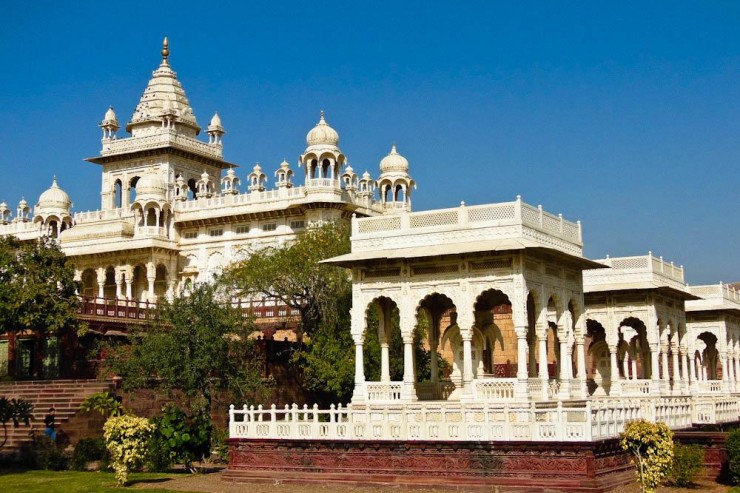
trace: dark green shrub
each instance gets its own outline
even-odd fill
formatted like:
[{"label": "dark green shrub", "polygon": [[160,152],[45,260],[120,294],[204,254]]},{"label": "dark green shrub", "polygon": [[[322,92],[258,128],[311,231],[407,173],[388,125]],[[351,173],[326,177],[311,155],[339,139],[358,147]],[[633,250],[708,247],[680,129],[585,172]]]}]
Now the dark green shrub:
[{"label": "dark green shrub", "polygon": [[702,447],[698,445],[684,445],[677,443],[674,447],[674,455],[671,469],[669,476],[675,485],[681,487],[687,487],[694,484],[694,480],[702,468],[704,457],[704,451]]},{"label": "dark green shrub", "polygon": [[34,433],[31,441],[23,444],[20,450],[20,455],[21,465],[30,469],[36,469],[53,470],[57,471],[67,469],[68,465],[68,458],[58,446],[48,437],[42,434]]},{"label": "dark green shrub", "polygon": [[740,429],[736,429],[729,432],[726,443],[726,447],[728,455],[728,470],[730,478],[734,484],[740,484]]},{"label": "dark green shrub", "polygon": [[104,441],[102,437],[84,438],[80,440],[75,447],[71,461],[71,469],[82,471],[87,470],[88,463],[95,461],[100,461],[100,469],[102,470],[106,468],[108,462],[107,457],[107,452]]},{"label": "dark green shrub", "polygon": [[194,471],[193,462],[209,457],[213,427],[210,417],[206,413],[200,412],[190,416],[180,409],[168,404],[163,410],[162,416],[152,420],[156,427],[154,435],[150,441],[149,451],[148,468],[153,471],[162,471],[168,469],[173,463],[182,463],[189,471]]}]

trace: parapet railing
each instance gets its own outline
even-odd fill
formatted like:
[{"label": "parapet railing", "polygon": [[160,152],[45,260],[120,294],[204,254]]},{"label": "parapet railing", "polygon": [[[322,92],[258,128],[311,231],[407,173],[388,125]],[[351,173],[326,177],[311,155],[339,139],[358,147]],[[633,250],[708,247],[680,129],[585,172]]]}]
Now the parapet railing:
[{"label": "parapet railing", "polygon": [[733,286],[720,282],[719,284],[695,286],[690,286],[689,291],[695,295],[707,299],[721,299],[733,302],[734,303],[740,304],[740,290],[735,289]]},{"label": "parapet railing", "polygon": [[377,404],[358,407],[338,405],[322,410],[315,406],[287,406],[283,408],[254,406],[239,408],[231,405],[229,411],[230,438],[316,440],[433,440],[456,441],[487,440],[562,441],[589,441],[616,437],[630,421],[644,419],[654,422],[665,422],[673,429],[689,428],[694,423],[717,423],[737,421],[739,411],[737,402],[728,396],[712,397],[677,396],[652,398],[602,398],[583,401],[572,401],[508,403],[473,403],[445,402]]},{"label": "parapet railing", "polygon": [[656,257],[650,251],[647,255],[624,257],[608,258],[597,260],[613,269],[610,271],[605,271],[601,274],[613,276],[616,272],[614,271],[640,272],[644,271],[663,276],[677,282],[684,283],[684,270],[683,266],[677,266],[672,262],[667,262],[661,257]]},{"label": "parapet railing", "polygon": [[431,228],[450,229],[460,229],[478,226],[519,224],[530,227],[576,244],[582,245],[582,229],[580,221],[572,222],[563,219],[562,214],[556,215],[544,211],[541,206],[535,207],[525,203],[518,196],[516,201],[475,206],[465,206],[464,204],[457,208],[401,214],[396,216],[385,216],[366,218],[354,218],[353,223],[353,238],[364,238],[394,232],[408,232]]}]

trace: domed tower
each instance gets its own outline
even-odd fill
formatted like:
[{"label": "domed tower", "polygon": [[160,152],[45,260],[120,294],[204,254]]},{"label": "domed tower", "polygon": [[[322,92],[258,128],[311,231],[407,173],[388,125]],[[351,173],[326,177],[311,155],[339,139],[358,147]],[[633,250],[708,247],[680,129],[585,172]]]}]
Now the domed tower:
[{"label": "domed tower", "polygon": [[207,133],[209,137],[209,144],[214,145],[222,145],[222,138],[226,133],[221,121],[220,117],[217,112],[216,112],[212,118],[209,125],[207,129]]},{"label": "domed tower", "polygon": [[166,233],[158,228],[163,228],[168,225],[170,218],[170,206],[167,200],[167,185],[161,174],[154,168],[149,168],[137,182],[135,199],[131,207],[136,219],[136,226],[141,228],[137,232],[149,235],[162,236],[166,236]]},{"label": "domed tower", "polygon": [[284,160],[281,164],[279,169],[275,173],[275,177],[278,179],[276,184],[278,188],[290,188],[293,186],[292,179],[294,173],[293,172],[288,162]]},{"label": "domed tower", "polygon": [[118,120],[112,106],[111,105],[106,112],[102,121],[99,125],[101,127],[103,134],[103,140],[108,140],[116,138],[116,133],[120,127]]},{"label": "domed tower", "polygon": [[266,180],[266,176],[264,172],[263,174],[262,168],[257,162],[254,167],[252,172],[248,176],[249,186],[248,188],[250,192],[260,192],[265,190]]},{"label": "domed tower", "polygon": [[397,152],[394,144],[389,154],[381,160],[380,165],[381,173],[377,182],[381,197],[381,201],[386,211],[411,211],[411,191],[415,186],[415,182],[411,178],[408,172],[409,166],[408,160]]},{"label": "domed tower", "polygon": [[305,167],[306,173],[306,186],[339,187],[340,170],[346,159],[339,147],[339,135],[325,120],[324,112],[322,111],[317,125],[308,132],[306,139],[307,147],[300,157],[300,165]]},{"label": "domed tower", "polygon": [[51,187],[41,194],[35,207],[33,220],[39,227],[45,235],[55,238],[61,233],[72,226],[72,218],[70,212],[72,203],[67,193],[58,186],[55,176]]},{"label": "domed tower", "polygon": [[240,182],[239,178],[237,177],[233,168],[229,168],[225,177],[221,179],[222,189],[222,193],[225,195],[235,195],[239,193],[238,187]]}]

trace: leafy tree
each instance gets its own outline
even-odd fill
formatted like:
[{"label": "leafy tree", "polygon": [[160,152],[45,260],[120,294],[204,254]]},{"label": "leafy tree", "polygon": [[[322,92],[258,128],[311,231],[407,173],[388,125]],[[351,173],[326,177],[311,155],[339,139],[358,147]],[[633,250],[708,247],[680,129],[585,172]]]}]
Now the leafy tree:
[{"label": "leafy tree", "polygon": [[107,391],[92,394],[85,398],[79,408],[84,412],[98,412],[105,418],[113,416],[119,416],[124,414],[124,409],[121,403],[116,396]]},{"label": "leafy tree", "polygon": [[218,294],[218,285],[198,284],[187,295],[183,294],[172,301],[160,303],[158,316],[147,327],[133,331],[129,344],[112,344],[106,350],[109,355],[106,361],[106,371],[121,376],[124,390],[140,388],[160,388],[166,390],[178,390],[190,397],[193,409],[202,409],[206,414],[210,414],[212,400],[216,391],[229,391],[234,398],[243,398],[245,393],[260,390],[262,386],[260,362],[255,353],[255,344],[250,336],[254,330],[252,321],[244,318],[241,311],[226,303]]},{"label": "leafy tree", "polygon": [[193,462],[210,456],[210,449],[213,426],[210,417],[202,412],[197,412],[191,415],[171,404],[167,404],[164,408],[162,416],[155,418],[151,420],[156,429],[149,445],[150,451],[150,470],[166,471],[173,463],[182,463],[186,469],[192,472],[197,472],[193,465]]},{"label": "leafy tree", "polygon": [[351,299],[351,287],[347,270],[318,262],[322,260],[350,252],[349,227],[345,222],[331,222],[315,227],[311,227],[298,234],[296,240],[284,246],[266,248],[250,253],[248,257],[230,268],[226,277],[243,297],[251,299],[264,299],[288,306],[298,311],[300,318],[299,330],[311,337],[323,326],[334,325],[347,320],[348,299]]},{"label": "leafy tree", "polygon": [[56,333],[64,329],[77,329],[77,314],[80,302],[76,294],[80,284],[74,280],[74,269],[55,240],[44,237],[36,241],[21,242],[15,237],[10,236],[0,238],[0,332],[24,330],[30,328],[50,333]]},{"label": "leafy tree", "polygon": [[225,277],[241,297],[249,299],[265,300],[297,310],[299,314],[298,332],[305,335],[304,344],[296,349],[293,360],[302,370],[306,387],[312,391],[345,401],[351,394],[353,382],[354,353],[350,330],[349,310],[351,305],[351,285],[348,270],[320,263],[321,260],[350,252],[349,227],[345,222],[331,222],[302,231],[294,241],[280,247],[270,247],[249,253],[249,257],[231,267]]},{"label": "leafy tree", "polygon": [[149,440],[155,430],[155,425],[144,418],[130,415],[110,417],[104,425],[104,438],[107,448],[111,455],[111,460],[118,486],[125,486],[128,480],[129,472],[136,469],[142,465],[146,455]]},{"label": "leafy tree", "polygon": [[643,420],[637,420],[627,424],[624,432],[620,434],[620,445],[623,450],[631,454],[637,470],[638,479],[643,493],[653,493],[663,478],[671,470],[674,452],[673,433],[665,423],[653,423]]},{"label": "leafy tree", "polygon": [[2,443],[0,443],[0,449],[6,445],[8,437],[7,434],[7,426],[8,422],[12,422],[14,427],[18,427],[22,421],[28,427],[33,411],[33,406],[30,401],[22,399],[9,399],[4,396],[0,398],[0,422],[2,425],[4,434]]}]

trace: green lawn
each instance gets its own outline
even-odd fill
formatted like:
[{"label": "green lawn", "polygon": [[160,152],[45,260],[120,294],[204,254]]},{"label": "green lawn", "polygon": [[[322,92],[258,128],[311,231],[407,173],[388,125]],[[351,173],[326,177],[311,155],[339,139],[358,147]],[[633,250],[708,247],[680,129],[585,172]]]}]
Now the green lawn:
[{"label": "green lawn", "polygon": [[[27,471],[25,472],[14,472],[0,473],[0,491],[4,492],[45,493],[95,493],[99,492],[110,493],[121,493],[122,489],[115,487],[115,479],[113,473],[107,472],[84,472],[66,471],[62,472],[42,471]],[[129,484],[145,483],[150,484],[151,488],[142,489],[138,488],[129,490],[136,492],[176,493],[171,490],[158,489],[157,484],[163,480],[177,476],[173,474],[151,473],[134,473],[129,476]]]}]

